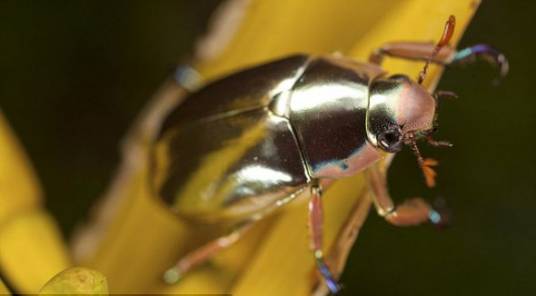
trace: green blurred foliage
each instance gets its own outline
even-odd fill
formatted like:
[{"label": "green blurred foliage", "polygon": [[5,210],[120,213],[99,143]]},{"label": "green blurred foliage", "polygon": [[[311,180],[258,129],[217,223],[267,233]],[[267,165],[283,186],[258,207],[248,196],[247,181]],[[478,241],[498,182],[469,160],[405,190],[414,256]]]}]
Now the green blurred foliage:
[{"label": "green blurred foliage", "polygon": [[[426,155],[438,158],[441,162],[438,188],[431,191],[424,188],[414,157],[407,150],[397,157],[390,173],[391,191],[398,200],[415,195],[445,199],[452,214],[452,225],[441,232],[429,226],[400,229],[389,225],[373,214],[365,225],[342,281],[345,285],[344,295],[514,295],[534,293],[531,280],[536,274],[536,221],[532,214],[536,204],[536,164],[535,157],[536,102],[531,98],[533,55],[536,51],[533,35],[535,3],[527,1],[484,1],[460,46],[482,43],[492,44],[506,54],[511,64],[511,73],[499,86],[491,85],[497,71],[484,63],[448,69],[438,88],[457,92],[461,98],[442,103],[438,138],[450,139],[456,147],[448,150],[424,149]],[[105,190],[118,161],[118,147],[120,139],[144,104],[175,65],[192,51],[195,38],[205,30],[207,17],[219,1],[134,1],[124,2],[4,0],[0,2],[0,105],[33,160],[47,196],[47,206],[59,220],[66,235],[86,216],[92,203]]]}]

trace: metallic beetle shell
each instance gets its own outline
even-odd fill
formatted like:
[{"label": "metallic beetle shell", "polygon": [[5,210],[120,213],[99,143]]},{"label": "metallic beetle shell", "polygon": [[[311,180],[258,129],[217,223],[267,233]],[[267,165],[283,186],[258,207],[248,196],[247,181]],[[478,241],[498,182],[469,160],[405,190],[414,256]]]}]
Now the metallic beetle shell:
[{"label": "metallic beetle shell", "polygon": [[379,151],[368,143],[365,125],[369,83],[384,73],[378,67],[338,57],[312,57],[304,55],[296,55],[242,71],[211,83],[193,93],[167,117],[162,126],[151,156],[152,172],[150,181],[155,190],[178,215],[187,219],[209,223],[225,221],[239,221],[258,217],[291,200],[309,186],[311,179],[338,178],[354,174],[379,158]]},{"label": "metallic beetle shell", "polygon": [[357,63],[348,59],[329,57],[314,59],[309,64],[307,69],[293,87],[289,102],[289,108],[288,117],[293,127],[308,167],[308,172],[312,178],[328,178],[333,179],[353,175],[367,166],[379,157],[377,151],[367,143],[365,124],[368,103],[368,94],[369,84],[378,76],[382,74],[381,70],[370,65]]}]

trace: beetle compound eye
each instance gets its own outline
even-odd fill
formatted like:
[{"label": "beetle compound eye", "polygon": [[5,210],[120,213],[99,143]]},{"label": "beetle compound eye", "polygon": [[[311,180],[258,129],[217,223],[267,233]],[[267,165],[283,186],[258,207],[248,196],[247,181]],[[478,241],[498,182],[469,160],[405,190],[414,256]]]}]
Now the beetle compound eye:
[{"label": "beetle compound eye", "polygon": [[377,138],[378,142],[382,149],[386,150],[385,151],[394,153],[395,152],[399,152],[402,148],[402,135],[399,129],[400,128],[393,128],[379,134]]}]

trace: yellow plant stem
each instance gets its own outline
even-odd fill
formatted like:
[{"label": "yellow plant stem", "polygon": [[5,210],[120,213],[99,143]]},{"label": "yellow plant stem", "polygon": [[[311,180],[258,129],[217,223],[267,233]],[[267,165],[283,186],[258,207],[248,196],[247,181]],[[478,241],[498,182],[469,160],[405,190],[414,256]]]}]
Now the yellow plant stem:
[{"label": "yellow plant stem", "polygon": [[9,281],[18,292],[31,294],[37,293],[46,282],[53,276],[59,272],[70,266],[70,261],[67,255],[67,251],[63,242],[62,238],[52,217],[43,210],[37,209],[19,214],[3,224],[0,228],[0,265],[4,274]]},{"label": "yellow plant stem", "polygon": [[36,206],[39,204],[41,195],[37,179],[30,165],[29,161],[23,151],[22,147],[11,131],[2,113],[0,111],[0,225],[4,220],[17,213]]}]

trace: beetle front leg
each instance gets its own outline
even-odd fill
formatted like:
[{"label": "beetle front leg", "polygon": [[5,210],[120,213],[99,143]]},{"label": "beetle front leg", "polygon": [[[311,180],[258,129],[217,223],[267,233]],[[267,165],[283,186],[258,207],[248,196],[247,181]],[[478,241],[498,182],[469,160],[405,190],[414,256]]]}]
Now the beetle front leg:
[{"label": "beetle front leg", "polygon": [[434,43],[420,42],[390,42],[383,45],[372,53],[369,58],[369,62],[380,65],[385,56],[411,60],[424,61],[430,60],[433,63],[444,65],[457,64],[474,60],[477,56],[481,56],[493,64],[499,66],[501,78],[507,74],[509,67],[508,61],[502,53],[488,45],[484,44],[479,44],[462,49],[457,51],[453,48],[447,45],[441,48],[437,54],[433,55],[436,46]]},{"label": "beetle front leg", "polygon": [[390,223],[397,226],[404,226],[417,225],[428,221],[434,224],[440,224],[444,221],[443,217],[421,198],[413,198],[406,201],[400,205],[395,206],[388,192],[386,178],[386,173],[376,164],[371,167],[365,172],[378,214],[386,219]]},{"label": "beetle front leg", "polygon": [[322,249],[323,229],[322,230],[323,222],[322,193],[321,187],[316,180],[311,188],[311,197],[309,203],[309,228],[310,232],[311,248],[313,252],[318,270],[324,279],[327,286],[332,294],[336,294],[340,289],[340,287],[335,279],[324,258]]},{"label": "beetle front leg", "polygon": [[243,224],[228,234],[220,237],[194,250],[183,257],[178,261],[176,265],[169,269],[164,274],[164,281],[169,284],[177,283],[186,273],[205,262],[222,250],[227,248],[234,244],[252,227],[253,223],[251,220]]},{"label": "beetle front leg", "polygon": [[[373,52],[369,57],[369,62],[376,64],[381,65],[385,56],[420,61],[426,61],[430,59],[435,49],[435,44],[431,42],[390,42],[384,44]],[[431,62],[441,64],[448,64],[452,58],[456,53],[455,49],[449,46],[444,46],[439,51],[432,59]]]}]

